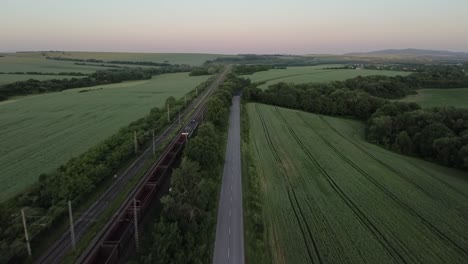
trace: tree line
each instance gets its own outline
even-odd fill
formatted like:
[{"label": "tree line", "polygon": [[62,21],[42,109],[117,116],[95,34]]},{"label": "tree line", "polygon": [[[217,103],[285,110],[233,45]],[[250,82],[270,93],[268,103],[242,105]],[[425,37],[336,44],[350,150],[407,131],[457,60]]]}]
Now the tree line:
[{"label": "tree line", "polygon": [[337,86],[341,86],[343,88],[348,88],[352,90],[362,90],[372,95],[389,99],[396,99],[401,98],[409,94],[414,94],[416,89],[429,88],[461,88],[468,87],[468,77],[461,67],[447,67],[443,66],[437,68],[431,69],[424,72],[417,73],[413,73],[407,76],[396,76],[392,77],[384,76],[371,76],[363,77],[361,76],[341,82],[334,83]]},{"label": "tree line", "polygon": [[[134,150],[133,133],[137,133],[138,143],[141,147],[151,140],[151,132],[154,128],[156,133],[163,130],[168,124],[166,108],[160,109],[156,107],[152,109],[147,116],[137,120],[122,128],[115,134],[76,157],[71,159],[52,172],[39,175],[39,180],[29,188],[16,196],[0,204],[0,263],[5,263],[13,255],[19,259],[25,256],[24,235],[21,222],[16,216],[23,207],[28,215],[41,215],[47,217],[43,227],[30,226],[29,232],[36,234],[40,237],[53,229],[58,222],[63,221],[67,211],[64,209],[67,201],[72,200],[74,205],[86,200],[105,180],[109,179],[125,164],[135,156]],[[178,111],[186,106],[184,98],[177,100],[170,96],[166,101],[166,105],[170,103],[171,113],[171,119],[175,119]],[[203,92],[214,80],[214,76],[198,86],[198,92]],[[193,101],[195,91],[191,90],[187,97]],[[42,242],[40,239],[32,239],[33,246]]]},{"label": "tree line", "polygon": [[126,81],[151,79],[153,75],[158,75],[167,73],[184,72],[190,71],[190,66],[173,66],[175,67],[153,68],[127,68],[103,70],[97,71],[83,78],[59,79],[48,80],[40,81],[32,79],[12,83],[0,86],[0,100],[5,100],[12,96],[16,96],[61,91],[69,89],[116,83]]},{"label": "tree line", "polygon": [[244,54],[246,55],[241,55],[229,57],[219,57],[213,60],[209,60],[204,63],[207,64],[227,64],[250,65],[271,65],[277,67],[302,66],[310,66],[324,64],[351,63],[355,62],[344,59],[338,59],[334,61],[329,60],[325,61],[320,61],[320,58],[309,56],[279,55],[281,54],[271,55],[266,55]]},{"label": "tree line", "polygon": [[252,101],[327,115],[351,117],[365,121],[367,125],[367,139],[397,152],[421,157],[447,166],[468,169],[468,110],[449,107],[422,109],[415,103],[392,102],[384,98],[395,98],[412,91],[412,87],[423,87],[427,85],[444,84],[438,87],[453,83],[460,84],[466,81],[466,76],[462,77],[455,73],[442,73],[435,74],[424,73],[418,76],[398,77],[360,77],[342,82],[336,82],[328,84],[293,84],[279,83],[271,86],[264,91],[252,85],[245,89],[243,93],[245,99]]},{"label": "tree line", "polygon": [[280,68],[285,69],[285,67],[275,67],[271,65],[236,65],[234,68],[234,73],[235,73],[239,75],[249,75],[254,73],[263,71],[267,71],[274,68]]},{"label": "tree line", "polygon": [[427,72],[425,73],[433,72],[433,73],[442,71],[449,72],[464,70],[464,65],[460,63],[456,64],[453,61],[449,64],[435,64],[413,63],[363,63],[349,63],[342,66],[328,67],[323,69],[357,69],[361,68],[371,70],[397,71],[410,72]]},{"label": "tree line", "polygon": [[157,62],[145,61],[135,61],[113,60],[109,60],[109,61],[91,58],[87,59],[67,58],[58,56],[56,57],[47,56],[46,59],[50,60],[67,61],[77,62],[92,63],[100,63],[117,64],[130,65],[151,66],[163,67],[176,66],[180,66],[175,64],[171,64],[167,61],[162,63]]},{"label": "tree line", "polygon": [[6,74],[25,75],[59,75],[77,76],[85,76],[89,75],[87,73],[77,72],[38,72],[33,71],[29,72],[0,72],[0,74]]},{"label": "tree line", "polygon": [[190,73],[188,74],[191,76],[198,76],[209,75],[220,72],[220,71],[222,68],[222,66],[218,65],[207,65],[203,66],[193,67]]},{"label": "tree line", "polygon": [[135,263],[210,263],[212,258],[212,246],[214,242],[219,192],[221,181],[221,169],[224,163],[224,154],[229,111],[233,94],[244,86],[249,84],[248,80],[238,78],[231,74],[228,79],[209,100],[207,106],[207,122],[201,125],[195,137],[190,139],[184,152],[181,164],[173,173],[171,177],[171,190],[169,194],[162,198],[163,209],[160,217],[156,219],[153,225],[151,238],[146,249],[136,258]]}]

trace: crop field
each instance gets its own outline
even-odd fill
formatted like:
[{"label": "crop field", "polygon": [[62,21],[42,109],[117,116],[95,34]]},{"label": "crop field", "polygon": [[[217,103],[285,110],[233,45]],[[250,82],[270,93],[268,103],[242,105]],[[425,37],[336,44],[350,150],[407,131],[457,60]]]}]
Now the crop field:
[{"label": "crop field", "polygon": [[196,66],[203,64],[207,60],[212,60],[218,57],[233,57],[230,55],[208,54],[182,53],[127,53],[105,52],[67,52],[63,53],[47,53],[51,56],[60,56],[66,58],[66,57],[80,59],[92,58],[107,61],[111,60],[134,61],[145,61],[156,62],[160,63],[167,62],[173,64],[186,64]]},{"label": "crop field", "polygon": [[4,53],[5,57],[0,57],[0,72],[10,73],[13,72],[39,72],[50,73],[71,72],[92,73],[98,70],[106,69],[105,67],[86,65],[75,65],[75,62],[68,61],[64,61],[48,60],[43,56],[39,53],[11,53],[9,54],[5,54]]},{"label": "crop field", "polygon": [[462,108],[468,108],[468,88],[458,88],[454,89],[424,89],[418,90],[416,95],[410,95],[402,99],[401,101],[408,102],[415,102],[423,107],[427,108],[431,107],[452,106]]},{"label": "crop field", "polygon": [[[109,69],[98,65],[107,63],[86,63],[90,65],[77,65],[72,61],[66,61],[48,60],[45,56],[81,59],[91,59],[112,60],[133,61],[168,62],[172,64],[178,64],[201,65],[207,60],[214,59],[221,56],[226,57],[230,55],[202,54],[182,54],[160,53],[123,53],[89,52],[45,52],[44,54],[40,52],[28,52],[24,53],[8,53],[0,54],[5,57],[0,57],[0,72],[8,73],[17,72],[41,72],[48,73],[71,72],[92,73],[98,70]],[[149,66],[133,65],[126,64],[119,66],[132,67],[147,67]],[[3,77],[0,74],[0,85],[6,83],[6,81],[1,81]],[[36,79],[40,79],[40,77],[33,76]],[[28,76],[24,75],[19,78]],[[112,64],[117,66],[120,64]]]},{"label": "crop field", "polygon": [[[150,109],[156,106],[162,107],[167,97],[172,96],[179,99],[209,77],[207,76],[189,77],[187,72],[154,76],[151,80],[137,81],[68,90],[61,92],[30,96],[0,102],[0,168],[0,201],[9,197],[36,181],[39,175],[55,168],[113,134],[120,128],[149,113]],[[91,90],[86,92],[78,92],[82,90]]]},{"label": "crop field", "polygon": [[364,124],[353,120],[334,118],[258,104],[247,104],[250,126],[250,151],[253,155],[263,200],[263,214],[267,240],[275,263],[465,263],[468,258],[468,179],[466,173],[388,151],[364,141]]},{"label": "crop field", "polygon": [[323,69],[329,67],[336,67],[341,65],[320,65],[316,66],[294,67],[289,67],[286,69],[276,69],[255,73],[251,75],[244,75],[244,77],[249,78],[254,82],[267,82],[258,88],[265,89],[269,86],[280,82],[293,83],[310,83],[308,82],[322,83],[334,81],[341,81],[359,76],[382,75],[390,76],[403,75],[408,75],[408,73],[404,72],[360,69],[362,70],[336,69]]}]

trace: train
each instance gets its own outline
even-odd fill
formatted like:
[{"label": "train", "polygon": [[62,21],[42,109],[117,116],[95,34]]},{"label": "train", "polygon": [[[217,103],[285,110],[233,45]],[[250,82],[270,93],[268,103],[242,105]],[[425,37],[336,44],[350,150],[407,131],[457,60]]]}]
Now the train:
[{"label": "train", "polygon": [[185,135],[190,138],[198,126],[198,122],[199,123],[196,119],[192,119],[184,128],[181,134],[184,135]]},{"label": "train", "polygon": [[177,137],[166,150],[156,164],[144,178],[144,181],[137,187],[132,195],[133,199],[127,199],[126,203],[121,208],[115,220],[107,224],[93,243],[97,246],[89,248],[78,261],[78,263],[103,263],[108,264],[119,263],[124,259],[130,244],[133,244],[135,239],[135,229],[141,221],[147,211],[148,212],[153,201],[160,188],[159,187],[163,179],[171,173],[173,167],[182,154],[184,148],[187,141],[197,129],[199,125],[200,114],[196,114],[194,119],[190,120],[180,132]]}]

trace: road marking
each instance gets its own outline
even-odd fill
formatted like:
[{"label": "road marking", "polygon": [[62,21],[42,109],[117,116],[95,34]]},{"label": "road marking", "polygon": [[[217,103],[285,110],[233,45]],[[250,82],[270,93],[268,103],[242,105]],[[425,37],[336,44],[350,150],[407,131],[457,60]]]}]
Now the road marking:
[{"label": "road marking", "polygon": [[231,209],[229,212],[229,216],[231,217],[232,211]]},{"label": "road marking", "polygon": [[228,249],[228,254],[227,255],[228,261],[229,263],[230,250],[229,246]]},{"label": "road marking", "polygon": [[230,226],[228,230],[229,235],[230,237],[231,230]]}]

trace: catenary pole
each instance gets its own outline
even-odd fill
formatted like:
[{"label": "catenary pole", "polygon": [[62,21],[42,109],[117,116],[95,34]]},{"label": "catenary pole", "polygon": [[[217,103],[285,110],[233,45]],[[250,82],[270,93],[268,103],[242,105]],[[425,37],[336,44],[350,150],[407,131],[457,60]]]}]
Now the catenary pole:
[{"label": "catenary pole", "polygon": [[138,151],[138,149],[137,134],[135,130],[134,133],[134,151],[136,155]]},{"label": "catenary pole", "polygon": [[29,256],[33,255],[32,254],[30,244],[29,237],[27,229],[26,219],[25,216],[24,209],[21,209],[22,219],[24,228],[26,244],[28,253]]},{"label": "catenary pole", "polygon": [[136,250],[138,253],[139,249],[139,243],[138,230],[137,213],[136,200],[134,197],[134,222],[135,236]]},{"label": "catenary pole", "polygon": [[72,246],[73,250],[77,249],[76,248],[75,235],[74,230],[74,226],[72,212],[71,202],[69,199],[68,204],[69,213],[70,223],[70,231]]},{"label": "catenary pole", "polygon": [[153,128],[152,133],[152,137],[153,139],[152,141],[153,153],[154,158],[156,154],[155,151],[155,132]]}]

